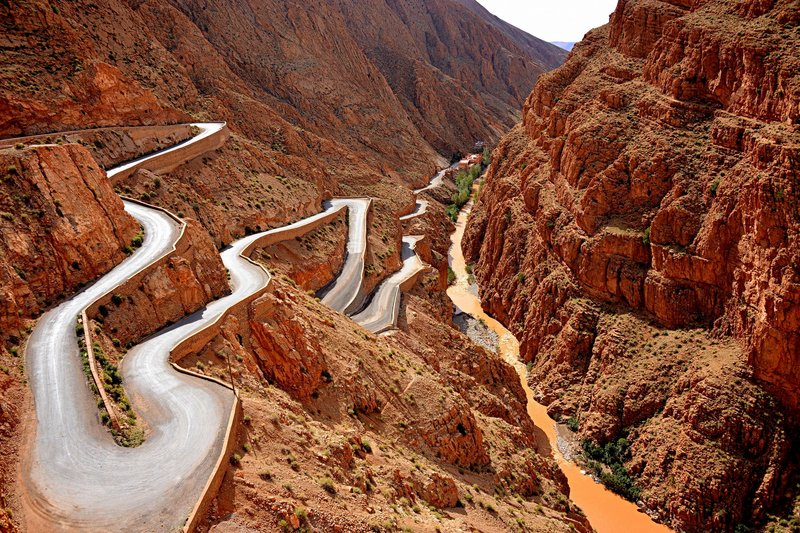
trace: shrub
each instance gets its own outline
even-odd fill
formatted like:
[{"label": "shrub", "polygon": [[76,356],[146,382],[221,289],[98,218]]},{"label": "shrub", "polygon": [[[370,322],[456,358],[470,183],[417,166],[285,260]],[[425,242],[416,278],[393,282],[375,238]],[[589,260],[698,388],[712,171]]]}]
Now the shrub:
[{"label": "shrub", "polygon": [[271,472],[267,471],[263,471],[259,473],[259,478],[263,480],[264,481],[270,481],[272,480],[272,476]]},{"label": "shrub", "polygon": [[373,453],[372,452],[372,448],[371,445],[368,440],[363,440],[361,446],[364,451],[369,454]]},{"label": "shrub", "polygon": [[720,184],[720,180],[718,179],[717,179],[712,182],[712,183],[709,188],[709,191],[712,197],[715,197]]},{"label": "shrub", "polygon": [[569,429],[573,431],[578,431],[579,427],[579,422],[576,416],[572,416],[567,419],[566,424]]},{"label": "shrub", "polygon": [[447,279],[448,285],[452,285],[455,281],[456,279],[456,275],[452,268],[448,266],[448,270]]},{"label": "shrub", "polygon": [[629,455],[629,443],[624,437],[615,441],[607,443],[602,447],[589,440],[585,440],[581,443],[585,454],[590,458],[588,465],[595,473],[603,484],[612,491],[632,501],[638,500],[641,490],[636,486],[623,464]]},{"label": "shrub", "polygon": [[320,486],[327,492],[332,495],[336,495],[336,488],[332,479],[328,477],[323,477],[320,481]]},{"label": "shrub", "polygon": [[113,294],[111,298],[112,303],[116,306],[118,306],[122,303],[123,299],[121,295],[117,294]]},{"label": "shrub", "polygon": [[456,222],[458,218],[459,210],[458,206],[454,204],[449,204],[445,210],[445,214],[454,222]]},{"label": "shrub", "polygon": [[230,458],[229,460],[231,465],[237,467],[241,465],[241,457],[238,453],[234,453]]},{"label": "shrub", "polygon": [[649,246],[651,242],[650,237],[651,231],[651,227],[649,227],[644,230],[642,238],[644,244]]}]

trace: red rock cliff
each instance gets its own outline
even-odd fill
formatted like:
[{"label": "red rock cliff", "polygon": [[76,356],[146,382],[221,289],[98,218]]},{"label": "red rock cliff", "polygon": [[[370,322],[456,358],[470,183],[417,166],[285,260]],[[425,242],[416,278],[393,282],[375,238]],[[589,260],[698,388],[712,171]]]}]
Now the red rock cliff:
[{"label": "red rock cliff", "polygon": [[[739,522],[758,520],[779,497],[781,483],[772,470],[787,469],[784,421],[798,411],[800,371],[800,257],[797,177],[800,166],[799,4],[791,1],[693,1],[621,0],[609,25],[589,33],[559,69],[542,77],[525,104],[523,122],[501,141],[465,239],[465,251],[476,263],[485,306],[509,325],[522,341],[522,358],[535,362],[532,378],[540,398],[550,404],[552,412],[579,416],[582,435],[605,442],[624,431],[637,438],[630,467],[645,487],[645,501],[662,509],[682,530],[731,529]],[[714,403],[716,423],[697,414]],[[742,412],[735,407],[742,398],[752,398],[751,408]],[[696,328],[690,342],[676,328]]]},{"label": "red rock cliff", "polygon": [[139,224],[124,211],[121,199],[114,193],[105,175],[85,148],[79,145],[50,145],[20,150],[12,148],[0,151],[0,171],[4,176],[0,188],[0,298],[4,299],[0,308],[0,329],[5,337],[19,334],[20,318],[32,318],[53,302],[73,293],[81,286],[109,270],[125,257],[124,251],[139,230]]}]

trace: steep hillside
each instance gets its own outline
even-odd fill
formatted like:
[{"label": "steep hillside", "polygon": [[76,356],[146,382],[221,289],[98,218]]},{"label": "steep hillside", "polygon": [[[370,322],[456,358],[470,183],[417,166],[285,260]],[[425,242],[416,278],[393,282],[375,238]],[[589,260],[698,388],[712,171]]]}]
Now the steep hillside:
[{"label": "steep hillside", "polygon": [[493,141],[517,121],[522,104],[538,75],[559,65],[567,55],[558,48],[533,37],[496,18],[473,0],[443,0],[432,2],[418,0],[368,1],[336,0],[345,22],[359,44],[385,77],[411,119],[428,142],[441,152],[448,153],[463,147],[465,139]]},{"label": "steep hillside", "polygon": [[485,305],[521,338],[523,359],[532,362],[530,382],[552,413],[573,418],[581,438],[604,444],[625,436],[632,447],[624,465],[642,489],[643,502],[686,531],[733,530],[737,525],[760,522],[794,498],[800,340],[800,271],[798,173],[800,166],[800,4],[793,0],[731,2],[724,0],[691,1],[621,0],[608,26],[590,32],[561,68],[542,77],[525,105],[523,122],[505,137],[493,154],[493,165],[470,222],[464,251],[475,263]]},{"label": "steep hillside", "polygon": [[[0,137],[37,136],[1,144],[0,288],[4,305],[0,313],[0,530],[37,530],[49,511],[27,504],[19,481],[35,422],[26,380],[25,341],[40,313],[109,270],[143,240],[137,223],[123,211],[118,193],[169,209],[188,222],[189,245],[114,293],[89,327],[111,366],[124,360],[127,348],[225,292],[225,273],[215,252],[244,234],[282,225],[319,211],[322,201],[333,196],[372,196],[365,287],[372,287],[398,267],[401,225],[397,217],[415,203],[410,189],[422,185],[453,151],[469,147],[477,138],[492,142],[518,117],[518,107],[540,73],[559,62],[561,53],[523,34],[449,0],[413,4],[207,0],[27,0],[0,4],[0,48],[5,62],[0,77]],[[207,374],[222,375],[221,356],[229,356],[228,374],[244,397],[245,420],[236,432],[241,441],[221,491],[202,528],[273,530],[291,525],[358,530],[404,527],[506,529],[525,524],[538,531],[589,530],[585,518],[567,499],[568,488],[553,461],[537,452],[512,369],[449,327],[449,305],[444,298],[448,220],[439,204],[414,229],[437,231],[427,259],[436,269],[402,321],[405,331],[390,338],[373,337],[344,317],[326,309],[287,278],[247,308],[247,319],[226,321],[224,330],[189,365]],[[160,125],[203,120],[227,120],[232,136],[221,146],[163,175],[144,170],[108,181],[102,169],[190,137],[194,127]],[[336,254],[344,245],[341,221],[306,238],[255,254],[270,270],[307,253],[310,260],[283,270],[309,286],[325,286],[336,273]],[[364,18],[394,20],[392,55],[375,55],[353,13]],[[414,69],[391,67],[392,60]]]}]

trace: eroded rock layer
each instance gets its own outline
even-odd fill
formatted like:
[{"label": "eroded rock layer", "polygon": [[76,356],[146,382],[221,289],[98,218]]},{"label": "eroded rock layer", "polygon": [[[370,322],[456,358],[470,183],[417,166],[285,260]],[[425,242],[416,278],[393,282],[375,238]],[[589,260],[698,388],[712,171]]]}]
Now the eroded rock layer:
[{"label": "eroded rock layer", "polygon": [[732,530],[737,524],[760,520],[782,498],[793,466],[792,439],[786,436],[800,404],[800,269],[798,174],[800,167],[800,58],[800,11],[797,1],[687,1],[621,0],[609,24],[589,33],[560,68],[542,77],[525,104],[523,121],[497,147],[485,186],[470,221],[464,245],[481,285],[484,304],[520,337],[522,358],[533,363],[530,381],[553,414],[577,417],[582,437],[605,443],[624,435],[634,442],[627,466],[643,490],[643,500],[685,531]]}]

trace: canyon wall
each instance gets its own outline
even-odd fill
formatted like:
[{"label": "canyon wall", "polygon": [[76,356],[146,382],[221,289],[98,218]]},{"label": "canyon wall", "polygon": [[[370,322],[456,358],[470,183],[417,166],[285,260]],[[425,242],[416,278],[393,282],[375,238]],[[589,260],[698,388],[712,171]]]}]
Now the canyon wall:
[{"label": "canyon wall", "polygon": [[0,186],[0,258],[0,294],[3,299],[0,326],[4,339],[13,336],[20,338],[22,321],[36,316],[51,304],[74,292],[110,269],[126,257],[125,250],[140,230],[138,223],[125,212],[121,199],[112,189],[104,173],[84,147],[72,144],[63,146],[52,145],[21,149],[11,148],[0,151],[0,167],[3,177]]},{"label": "canyon wall", "polygon": [[610,24],[589,33],[560,68],[542,77],[526,102],[523,121],[499,143],[463,245],[481,283],[484,305],[520,338],[522,359],[533,362],[530,381],[553,415],[575,416],[582,436],[603,443],[626,435],[632,442],[632,456],[626,464],[643,489],[642,500],[684,531],[725,530],[764,519],[767,510],[781,501],[795,462],[788,451],[795,445],[787,435],[800,406],[799,383],[800,255],[797,177],[800,166],[800,82],[798,58],[800,12],[796,1],[686,1],[620,0]]}]

